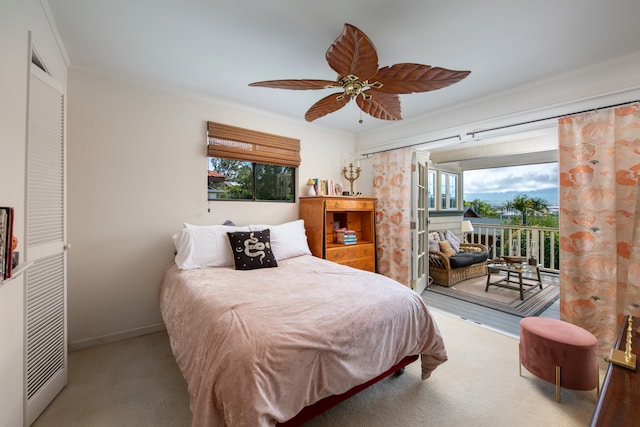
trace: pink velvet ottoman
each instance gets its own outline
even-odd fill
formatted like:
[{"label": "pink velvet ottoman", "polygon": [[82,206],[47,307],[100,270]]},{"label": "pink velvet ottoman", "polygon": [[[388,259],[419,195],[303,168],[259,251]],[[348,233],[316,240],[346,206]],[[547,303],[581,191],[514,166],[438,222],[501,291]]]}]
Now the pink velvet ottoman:
[{"label": "pink velvet ottoman", "polygon": [[597,339],[593,334],[580,327],[564,321],[540,317],[528,317],[520,320],[520,335],[519,350],[520,374],[522,365],[531,373],[548,382],[556,385],[556,401],[560,402],[560,387],[577,390],[591,390],[595,388],[599,394],[599,370],[597,352]]}]

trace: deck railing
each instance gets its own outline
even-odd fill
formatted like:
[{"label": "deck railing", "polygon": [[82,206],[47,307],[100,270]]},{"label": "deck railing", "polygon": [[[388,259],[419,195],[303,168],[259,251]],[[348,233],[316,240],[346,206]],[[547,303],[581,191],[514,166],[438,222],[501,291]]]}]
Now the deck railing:
[{"label": "deck railing", "polygon": [[484,244],[489,250],[489,259],[498,258],[502,256],[523,256],[527,258],[535,258],[541,266],[541,270],[557,273],[559,272],[559,228],[547,228],[532,226],[519,226],[473,223],[474,233],[468,233],[466,237],[468,242]]}]

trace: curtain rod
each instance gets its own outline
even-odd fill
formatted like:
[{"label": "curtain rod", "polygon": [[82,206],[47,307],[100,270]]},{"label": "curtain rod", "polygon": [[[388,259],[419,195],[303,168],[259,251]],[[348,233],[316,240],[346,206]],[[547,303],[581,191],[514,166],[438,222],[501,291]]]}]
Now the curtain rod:
[{"label": "curtain rod", "polygon": [[469,132],[466,134],[473,137],[477,134],[492,131],[510,128],[513,127],[530,124],[565,117],[581,114],[589,112],[612,108],[635,103],[640,101],[639,99],[634,101],[624,102],[601,107],[597,107],[576,112],[565,114],[557,115],[549,117],[522,122],[508,125],[485,129],[473,132]]},{"label": "curtain rod", "polygon": [[[552,116],[518,123],[480,130],[466,133],[466,135],[473,137],[477,134],[492,131],[500,130],[539,122],[571,116],[579,114],[627,105],[640,102],[640,100],[634,100],[636,101],[631,101],[608,105],[606,106],[592,108],[576,112]],[[395,150],[396,149],[411,147],[442,141],[455,138],[462,140],[462,136],[460,134],[451,136],[402,146],[368,153],[364,153],[361,155],[367,157],[371,155]]]},{"label": "curtain rod", "polygon": [[417,143],[411,144],[404,146],[391,148],[374,152],[366,153],[361,154],[361,156],[367,157],[371,155],[385,152],[392,151],[398,149],[410,147],[442,141],[455,138],[462,139],[460,134],[450,136],[436,139]]}]

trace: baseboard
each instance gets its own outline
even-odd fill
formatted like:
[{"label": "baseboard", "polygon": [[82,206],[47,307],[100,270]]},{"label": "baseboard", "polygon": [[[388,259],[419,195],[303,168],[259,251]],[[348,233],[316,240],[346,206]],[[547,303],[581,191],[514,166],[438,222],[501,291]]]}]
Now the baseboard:
[{"label": "baseboard", "polygon": [[75,341],[68,344],[68,349],[70,352],[109,343],[145,335],[166,330],[164,323],[158,323],[156,324],[150,325],[139,328],[129,330],[81,340]]}]

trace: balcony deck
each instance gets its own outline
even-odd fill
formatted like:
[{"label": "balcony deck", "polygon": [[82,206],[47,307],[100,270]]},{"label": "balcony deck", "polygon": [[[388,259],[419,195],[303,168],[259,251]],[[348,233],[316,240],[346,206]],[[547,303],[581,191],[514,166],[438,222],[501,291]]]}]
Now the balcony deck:
[{"label": "balcony deck", "polygon": [[[495,259],[505,255],[533,257],[542,265],[541,274],[542,281],[558,283],[559,277],[559,229],[533,226],[516,226],[499,224],[483,223],[481,217],[473,222],[474,231],[464,235],[467,242],[484,244],[489,249],[489,259]],[[519,324],[521,317],[430,291],[427,288],[422,294],[423,298],[432,309],[450,314],[479,325],[519,338]],[[559,319],[559,299],[538,316]]]},{"label": "balcony deck", "polygon": [[[421,295],[431,309],[449,314],[455,316],[473,323],[505,334],[519,339],[519,323],[522,318],[517,316],[479,305],[464,301],[434,292],[430,292],[427,288]],[[548,308],[538,316],[559,319],[559,299]],[[559,277],[555,274],[544,274],[543,272],[542,277],[543,282],[553,281],[557,283]]]}]

